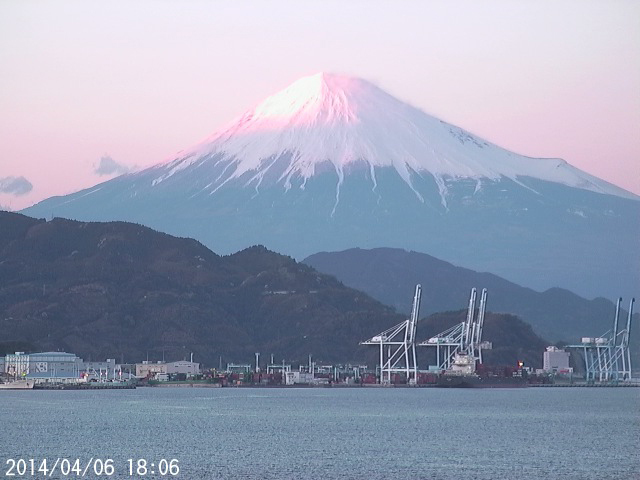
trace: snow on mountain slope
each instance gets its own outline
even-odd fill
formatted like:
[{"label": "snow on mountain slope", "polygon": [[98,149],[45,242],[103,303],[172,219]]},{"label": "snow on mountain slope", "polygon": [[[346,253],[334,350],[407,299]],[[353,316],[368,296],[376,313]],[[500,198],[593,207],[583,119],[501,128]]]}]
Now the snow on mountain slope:
[{"label": "snow on mountain slope", "polygon": [[377,187],[375,167],[392,166],[422,201],[412,182],[412,173],[432,175],[439,187],[443,204],[446,204],[446,179],[467,178],[498,180],[503,176],[518,182],[518,177],[530,177],[606,194],[638,199],[633,194],[577,169],[561,159],[540,159],[525,157],[508,151],[479,138],[460,128],[446,123],[398,100],[366,80],[330,74],[320,73],[299,80],[264,101],[232,123],[192,148],[180,153],[177,159],[161,167],[153,183],[158,184],[191,165],[202,160],[224,164],[225,168],[206,187],[211,194],[229,181],[252,172],[246,184],[260,185],[265,175],[282,155],[290,154],[289,165],[278,174],[286,189],[291,188],[291,179],[297,175],[306,181],[329,161],[338,176],[338,190],[348,166],[369,168],[373,188]]},{"label": "snow on mountain slope", "polygon": [[300,259],[320,251],[337,251],[352,248],[394,247],[421,252],[479,271],[489,271],[522,285],[538,289],[561,286],[588,297],[598,295],[636,295],[640,279],[640,257],[637,246],[640,235],[640,197],[580,171],[561,160],[528,158],[505,150],[397,100],[367,81],[334,75],[320,74],[302,79],[268,99],[198,145],[183,152],[174,159],[142,171],[117,177],[94,187],[62,197],[51,198],[23,211],[28,215],[48,218],[59,216],[87,221],[128,220],[179,236],[196,238],[219,254],[229,254],[258,243]]}]

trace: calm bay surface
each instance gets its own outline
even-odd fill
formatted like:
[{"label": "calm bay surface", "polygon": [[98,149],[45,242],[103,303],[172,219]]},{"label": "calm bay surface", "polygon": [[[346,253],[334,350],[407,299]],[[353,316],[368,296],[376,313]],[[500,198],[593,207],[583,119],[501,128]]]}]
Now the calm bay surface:
[{"label": "calm bay surface", "polygon": [[[133,390],[87,391],[0,391],[0,476],[6,476],[9,459],[77,459],[85,463],[91,458],[114,460],[115,473],[109,478],[248,479],[529,479],[640,479],[640,388],[427,389],[423,388],[208,388],[140,388]],[[180,472],[175,476],[158,474],[160,460],[178,459]],[[147,476],[129,475],[128,459],[147,459]],[[49,478],[80,478],[72,474],[65,477],[56,472]],[[44,478],[42,474],[29,475],[21,478]],[[99,478],[87,473],[84,478]]]}]

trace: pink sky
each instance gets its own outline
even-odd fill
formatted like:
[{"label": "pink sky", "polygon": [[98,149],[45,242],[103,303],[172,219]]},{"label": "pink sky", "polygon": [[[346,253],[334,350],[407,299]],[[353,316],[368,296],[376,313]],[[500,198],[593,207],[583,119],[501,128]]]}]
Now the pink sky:
[{"label": "pink sky", "polygon": [[0,189],[8,190],[7,177],[24,177],[34,188],[27,194],[0,193],[0,205],[18,210],[50,196],[69,193],[113,177],[94,172],[105,155],[124,167],[143,167],[170,159],[178,151],[195,144],[267,96],[305,75],[323,70],[362,77],[423,110],[515,152],[534,157],[561,157],[575,166],[640,195],[640,1],[441,1],[437,2],[315,1],[228,2],[155,0],[91,2],[81,0],[41,2],[0,0]]}]

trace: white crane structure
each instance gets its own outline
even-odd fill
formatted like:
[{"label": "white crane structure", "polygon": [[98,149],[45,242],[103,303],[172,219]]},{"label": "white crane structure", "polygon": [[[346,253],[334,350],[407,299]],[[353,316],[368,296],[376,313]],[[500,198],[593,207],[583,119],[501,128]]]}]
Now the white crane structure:
[{"label": "white crane structure", "polygon": [[438,370],[449,370],[456,355],[466,355],[472,358],[476,363],[482,363],[482,349],[491,349],[491,343],[482,341],[482,335],[487,299],[487,288],[482,290],[478,312],[476,316],[476,307],[477,293],[476,288],[472,288],[471,292],[466,320],[425,341],[418,344],[419,346],[436,347],[436,363]]},{"label": "white crane structure", "polygon": [[612,329],[600,337],[583,337],[581,344],[567,346],[582,352],[585,363],[585,380],[590,381],[608,382],[627,381],[631,379],[631,358],[629,348],[629,338],[631,321],[635,299],[631,298],[627,317],[626,328],[619,330],[619,320],[622,298],[618,298]]},{"label": "white crane structure", "polygon": [[391,328],[359,344],[364,345],[375,345],[380,347],[380,384],[391,384],[391,373],[405,373],[408,384],[415,384],[417,380],[417,365],[415,343],[416,329],[419,318],[419,313],[421,297],[421,284],[416,285],[410,318]]}]

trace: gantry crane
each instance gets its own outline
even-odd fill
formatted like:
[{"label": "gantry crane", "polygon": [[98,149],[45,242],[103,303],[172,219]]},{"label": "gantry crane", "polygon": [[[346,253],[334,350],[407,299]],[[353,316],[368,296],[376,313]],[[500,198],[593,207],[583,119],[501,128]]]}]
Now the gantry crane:
[{"label": "gantry crane", "polygon": [[405,373],[408,384],[415,384],[417,380],[417,365],[415,343],[416,329],[419,318],[419,313],[421,297],[421,285],[417,284],[415,290],[411,313],[408,319],[389,329],[360,343],[362,345],[375,345],[380,347],[380,384],[391,384],[391,373]]},{"label": "gantry crane", "polygon": [[619,330],[619,320],[622,298],[619,298],[616,305],[616,310],[612,329],[600,337],[583,337],[581,343],[576,345],[569,345],[568,348],[572,348],[582,352],[585,364],[585,380],[590,381],[608,382],[623,381],[631,380],[631,358],[629,348],[629,340],[631,320],[635,298],[630,301],[627,319],[626,328]]},{"label": "gantry crane", "polygon": [[418,344],[419,346],[436,347],[436,363],[438,370],[449,370],[456,355],[466,355],[473,359],[476,364],[482,363],[482,349],[491,349],[491,344],[487,342],[482,342],[482,333],[485,315],[487,298],[487,288],[482,290],[479,309],[476,316],[476,307],[477,293],[476,288],[472,288],[471,292],[466,320]]}]

